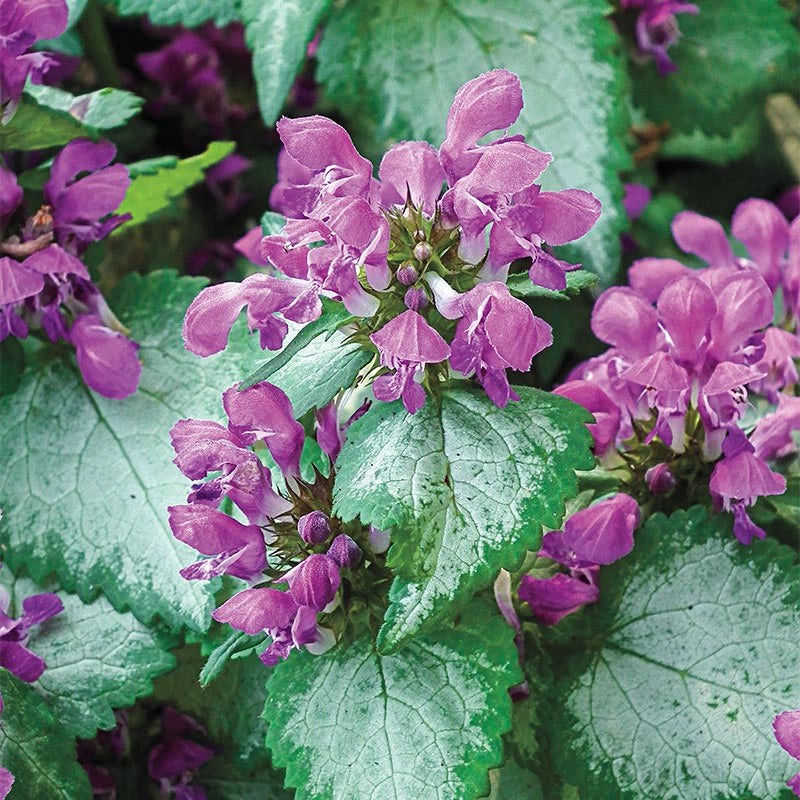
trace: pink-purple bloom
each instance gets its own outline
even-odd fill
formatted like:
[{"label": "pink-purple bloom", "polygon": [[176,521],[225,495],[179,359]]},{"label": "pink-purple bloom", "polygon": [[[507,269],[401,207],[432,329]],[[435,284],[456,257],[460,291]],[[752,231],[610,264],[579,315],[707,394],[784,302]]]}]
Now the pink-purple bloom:
[{"label": "pink-purple bloom", "polygon": [[668,50],[680,40],[680,32],[675,15],[683,13],[695,14],[699,13],[699,6],[677,0],[621,0],[622,9],[640,9],[635,26],[638,51],[643,60],[653,59],[661,76],[677,71],[677,66],[668,55]]},{"label": "pink-purple bloom", "polygon": [[25,646],[30,628],[47,620],[63,611],[63,605],[59,597],[52,593],[43,593],[30,596],[22,601],[22,615],[16,619],[7,615],[10,599],[4,590],[0,595],[0,667],[6,668],[20,679],[29,683],[37,680],[45,669],[45,662]]},{"label": "pink-purple bloom", "polygon": [[[787,753],[795,759],[800,760],[800,710],[786,711],[776,715],[773,721],[773,729],[776,740]],[[787,785],[793,791],[796,796],[800,797],[800,772],[788,780]]]},{"label": "pink-purple bloom", "polygon": [[617,494],[573,515],[565,523],[564,530],[546,533],[538,556],[549,558],[568,569],[567,573],[558,573],[549,578],[537,578],[527,575],[522,578],[519,590],[520,599],[528,603],[535,617],[544,624],[551,625],[587,604],[596,602],[599,598],[597,575],[600,565],[610,564],[628,554],[633,546],[633,532],[639,522],[640,514],[638,504],[629,495]]},{"label": "pink-purple bloom", "polygon": [[[493,142],[478,144],[492,131],[503,131],[516,121],[523,104],[520,79],[505,70],[493,70],[465,84],[456,95],[448,117],[446,138],[438,150],[426,142],[400,142],[386,153],[374,178],[372,164],[359,154],[346,130],[332,120],[318,115],[279,121],[277,126],[284,148],[278,159],[278,180],[270,196],[271,205],[288,218],[281,233],[263,237],[259,259],[254,252],[255,233],[240,244],[251,260],[269,264],[278,274],[255,274],[240,282],[206,288],[192,303],[185,318],[184,337],[187,348],[203,357],[224,349],[232,325],[245,307],[250,328],[260,332],[262,348],[277,349],[282,345],[290,321],[305,324],[322,315],[322,296],[340,301],[355,318],[372,318],[381,310],[383,326],[368,336],[380,356],[380,366],[393,372],[374,374],[374,397],[384,401],[400,398],[411,413],[423,406],[426,392],[419,383],[446,377],[447,370],[427,367],[449,358],[451,367],[478,380],[497,405],[516,397],[507,380],[506,369],[529,370],[532,356],[551,343],[550,328],[504,286],[511,262],[528,258],[530,280],[553,289],[566,288],[565,272],[578,267],[560,260],[548,249],[581,238],[595,223],[601,207],[594,195],[576,188],[544,193],[536,182],[553,157],[525,143],[524,137],[502,135]],[[462,318],[451,345],[437,332],[435,311],[450,319]],[[396,300],[401,298],[407,310],[399,313]]]},{"label": "pink-purple bloom", "polygon": [[68,19],[68,8],[65,0],[0,0],[0,105],[4,106],[3,119],[13,114],[18,104],[28,76],[34,84],[41,84],[47,71],[59,65],[58,57],[44,52],[27,52],[39,40],[57,38],[66,30]]},{"label": "pink-purple bloom", "polygon": [[[86,385],[107,398],[122,399],[136,391],[141,372],[137,344],[128,338],[128,332],[116,318],[93,282],[80,257],[89,244],[106,236],[129,217],[112,213],[120,204],[130,183],[127,167],[108,164],[116,153],[112,143],[76,139],[65,146],[55,158],[43,190],[46,204],[26,220],[18,235],[8,236],[9,230],[4,231],[3,251],[8,254],[0,258],[0,341],[10,335],[24,339],[31,328],[40,329],[53,342],[63,339],[75,347],[78,364]],[[4,196],[0,219],[6,226],[22,207],[23,195],[12,172],[0,168]]]},{"label": "pink-purple bloom", "polygon": [[416,311],[408,310],[393,319],[370,337],[380,353],[381,365],[389,368],[392,373],[378,377],[372,385],[376,399],[387,402],[401,398],[405,407],[412,415],[425,404],[425,392],[421,385],[415,381],[415,377],[426,364],[441,362],[449,356],[451,351],[445,340]]}]

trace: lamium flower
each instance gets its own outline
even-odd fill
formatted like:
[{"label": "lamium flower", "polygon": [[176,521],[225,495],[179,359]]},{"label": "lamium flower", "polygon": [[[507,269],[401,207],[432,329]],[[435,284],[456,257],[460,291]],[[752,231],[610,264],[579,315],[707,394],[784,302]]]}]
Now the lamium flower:
[{"label": "lamium flower", "polygon": [[629,553],[633,546],[633,531],[639,525],[640,514],[638,504],[629,495],[617,494],[573,515],[566,521],[563,533],[558,531],[545,534],[539,556],[548,558],[568,568],[569,573],[558,573],[547,579],[523,576],[519,590],[520,600],[528,603],[535,617],[544,624],[551,625],[587,604],[596,602],[599,598],[597,575],[600,565],[610,564]]},{"label": "lamium flower", "polygon": [[766,415],[759,420],[749,438],[751,444],[757,457],[765,461],[784,457],[796,452],[800,446],[800,401],[800,397],[792,397],[781,393],[778,399],[778,406],[776,411]]},{"label": "lamium flower", "polygon": [[173,796],[177,800],[206,800],[206,795],[202,787],[192,784],[195,771],[214,756],[216,751],[194,739],[206,739],[207,735],[206,729],[192,718],[168,706],[163,709],[161,716],[161,736],[159,741],[153,746],[148,755],[147,770],[150,777],[159,782],[163,797]]},{"label": "lamium flower", "polygon": [[[322,653],[335,643],[331,633],[316,623],[317,609],[297,603],[293,590],[284,592],[271,588],[256,588],[242,591],[221,605],[212,615],[214,619],[251,635],[266,632],[273,641],[259,657],[264,664],[271,666],[288,657],[291,650],[305,646],[310,652]],[[296,578],[297,595],[305,599],[310,598],[318,603],[329,596],[331,601],[335,593],[334,583],[338,589],[338,571],[334,574],[331,568],[322,568],[318,577],[316,567]],[[335,568],[335,562],[326,556],[321,556],[332,562]]]},{"label": "lamium flower", "polygon": [[49,619],[63,611],[63,605],[59,597],[52,593],[43,593],[26,597],[22,603],[22,616],[15,620],[7,615],[10,599],[4,591],[0,595],[0,667],[6,668],[20,679],[30,683],[38,679],[46,667],[43,660],[25,647],[25,642],[30,628]]},{"label": "lamium flower", "polygon": [[267,564],[264,535],[260,527],[253,525],[243,525],[224,513],[204,505],[196,504],[169,507],[169,524],[175,538],[191,546],[199,552],[214,557],[202,560],[180,571],[181,576],[188,580],[204,580],[224,574],[229,574],[251,583],[259,580]]},{"label": "lamium flower", "polygon": [[355,541],[350,537],[345,534],[341,534],[335,538],[327,552],[327,556],[331,558],[340,568],[352,569],[359,564],[363,557],[361,550]]},{"label": "lamium flower", "polygon": [[[776,715],[773,721],[773,729],[776,740],[785,751],[796,760],[800,760],[800,710],[786,711]],[[800,772],[787,781],[787,786],[793,791],[796,796],[800,797]]]},{"label": "lamium flower", "polygon": [[324,512],[316,510],[302,516],[298,520],[297,525],[298,533],[305,542],[313,545],[323,543],[329,538],[331,531],[330,520]]},{"label": "lamium flower", "polygon": [[518,396],[510,387],[506,373],[509,368],[524,371],[529,369],[534,355],[552,344],[552,331],[549,325],[534,315],[528,305],[513,297],[505,285],[498,282],[480,283],[461,297],[442,314],[447,317],[460,317],[451,347],[450,365],[466,376],[473,374],[495,404],[503,408],[510,398],[518,400]]},{"label": "lamium flower", "polygon": [[36,41],[60,37],[68,25],[68,8],[65,0],[0,0],[0,105],[4,107],[1,121],[6,122],[14,112],[18,104],[28,76],[34,84],[42,84],[45,74],[59,63],[57,57],[45,52],[28,52]]},{"label": "lamium flower", "polygon": [[[377,348],[381,367],[392,369],[392,375],[374,370],[367,376],[379,401],[401,398],[412,413],[424,404],[425,389],[447,379],[448,370],[434,365],[450,357],[450,366],[466,375],[474,375],[499,406],[515,397],[505,373],[508,368],[528,370],[533,355],[551,343],[550,329],[504,287],[512,261],[527,260],[529,279],[548,288],[565,289],[565,272],[579,267],[559,260],[549,249],[582,237],[596,222],[601,207],[594,195],[576,188],[544,193],[536,182],[553,157],[527,144],[521,135],[505,136],[485,144],[486,135],[507,129],[518,118],[523,102],[520,79],[505,70],[493,70],[465,84],[456,95],[448,117],[446,138],[438,150],[427,142],[399,142],[384,155],[375,178],[372,164],[358,153],[347,131],[335,122],[319,115],[278,121],[277,128],[284,147],[278,159],[278,181],[270,196],[271,205],[288,218],[280,233],[262,237],[259,255],[254,253],[254,232],[239,244],[253,262],[266,264],[272,273],[251,275],[240,283],[225,283],[202,290],[187,312],[183,333],[187,348],[203,357],[224,349],[233,322],[246,307],[250,329],[260,331],[262,348],[281,348],[290,322],[306,324],[323,315],[322,297],[341,302],[353,317],[342,322],[344,332],[366,349]],[[436,312],[451,320],[462,318],[451,346],[441,335],[453,331]]]},{"label": "lamium flower", "polygon": [[401,398],[405,407],[411,415],[425,405],[425,390],[414,379],[426,364],[440,362],[450,356],[451,351],[445,340],[416,311],[408,310],[389,322],[370,337],[380,353],[381,365],[395,371],[377,378],[372,385],[376,399],[387,402]]},{"label": "lamium flower", "polygon": [[[128,332],[114,315],[92,280],[79,256],[91,242],[101,239],[129,217],[109,214],[121,203],[130,182],[127,169],[122,165],[107,166],[115,153],[115,147],[108,142],[95,143],[85,139],[75,139],[56,155],[43,191],[47,203],[26,221],[19,235],[8,236],[0,244],[4,256],[0,258],[0,342],[9,335],[25,338],[31,329],[40,329],[53,343],[62,338],[75,346],[79,368],[87,385],[106,398],[123,399],[136,391],[141,372],[137,344],[128,338]],[[14,175],[2,169],[3,204],[0,221],[7,222],[14,217],[23,197]],[[76,179],[79,174],[88,171],[89,175]]]},{"label": "lamium flower", "polygon": [[626,9],[641,9],[636,22],[636,37],[639,54],[644,59],[653,59],[659,72],[663,76],[679,69],[668,55],[668,49],[679,41],[680,35],[676,14],[684,13],[695,14],[700,13],[697,5],[676,0],[621,0],[621,8]]},{"label": "lamium flower", "polygon": [[586,380],[577,380],[568,382],[556,388],[553,393],[563,396],[582,406],[592,413],[595,419],[595,424],[587,424],[587,428],[594,438],[594,449],[596,456],[601,457],[609,451],[615,444],[620,428],[621,413],[618,405],[598,386]]},{"label": "lamium flower", "polygon": [[746,508],[754,504],[759,497],[763,496],[784,494],[787,482],[783,476],[770,470],[764,461],[755,455],[754,448],[742,431],[737,428],[731,428],[723,446],[724,458],[717,462],[712,473],[709,486],[712,497],[722,509],[734,513],[734,534],[741,543],[747,545],[751,543],[753,537],[765,538],[765,532],[751,521],[746,512]]}]

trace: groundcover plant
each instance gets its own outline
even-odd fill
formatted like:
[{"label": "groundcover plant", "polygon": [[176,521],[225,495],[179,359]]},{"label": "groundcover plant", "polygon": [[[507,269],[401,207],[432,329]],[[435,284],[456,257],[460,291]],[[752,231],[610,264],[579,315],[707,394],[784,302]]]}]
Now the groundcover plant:
[{"label": "groundcover plant", "polygon": [[0,0],[0,766],[0,798],[15,800],[285,800],[772,800],[800,796],[800,37],[794,0],[451,0],[180,0]]}]

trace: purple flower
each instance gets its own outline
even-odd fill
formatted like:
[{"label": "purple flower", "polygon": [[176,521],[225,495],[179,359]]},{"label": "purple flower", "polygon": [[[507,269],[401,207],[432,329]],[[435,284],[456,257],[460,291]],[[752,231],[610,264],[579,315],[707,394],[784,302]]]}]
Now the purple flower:
[{"label": "purple flower", "polygon": [[[773,729],[776,740],[785,751],[795,759],[800,760],[800,710],[786,711],[776,715],[773,721]],[[800,772],[789,780],[786,785],[800,798]]]},{"label": "purple flower", "polygon": [[384,155],[379,168],[379,176],[381,183],[381,202],[386,208],[394,205],[403,206],[408,198],[414,207],[419,208],[429,217],[433,217],[445,178],[445,172],[440,164],[437,150],[426,142],[410,141],[397,144]]},{"label": "purple flower", "polygon": [[762,539],[766,536],[763,530],[750,521],[745,509],[754,504],[759,497],[763,496],[784,494],[786,487],[786,479],[781,475],[772,471],[754,452],[754,448],[742,431],[737,428],[730,428],[723,446],[724,458],[716,464],[712,473],[709,487],[714,501],[724,510],[734,513],[734,533],[741,544],[749,545],[754,535]]},{"label": "purple flower", "polygon": [[303,540],[308,543],[313,545],[320,544],[328,539],[331,532],[330,519],[323,511],[316,510],[300,517],[297,522],[298,533]]},{"label": "purple flower", "polygon": [[[108,141],[94,142],[87,139],[75,139],[67,144],[54,159],[50,172],[50,177],[43,187],[44,200],[52,207],[52,226],[62,247],[75,254],[81,254],[91,242],[102,239],[128,219],[131,215],[112,215],[124,198],[130,183],[128,168],[121,164],[109,165],[116,153],[116,147]],[[78,179],[82,172],[90,173]]]},{"label": "purple flower", "polygon": [[650,490],[653,494],[659,494],[666,493],[672,490],[676,484],[676,480],[674,475],[666,463],[661,463],[648,469],[645,475],[645,480]]},{"label": "purple flower", "polygon": [[797,451],[797,445],[792,434],[800,430],[800,397],[792,397],[781,393],[778,398],[778,407],[776,411],[761,418],[750,437],[750,442],[757,457],[765,461],[783,457]]},{"label": "purple flower", "polygon": [[83,314],[78,316],[69,331],[69,337],[76,349],[77,362],[84,380],[89,387],[103,396],[114,399],[123,399],[131,395],[136,391],[139,381],[142,367],[137,355],[138,345],[119,332],[106,327],[98,316],[91,314]]},{"label": "purple flower", "polygon": [[333,401],[321,409],[315,410],[316,439],[322,451],[329,457],[330,461],[334,463],[345,441],[347,428],[367,412],[371,404],[370,399],[366,399],[352,414],[343,401]]},{"label": "purple flower", "polygon": [[499,407],[504,407],[510,399],[519,399],[510,387],[506,373],[508,368],[524,371],[528,370],[534,355],[552,344],[552,332],[549,325],[535,315],[525,303],[511,296],[506,285],[498,282],[480,283],[459,298],[456,305],[446,312],[439,308],[445,317],[456,315],[460,317],[451,346],[450,365],[466,376],[474,373],[492,401]]},{"label": "purple flower", "polygon": [[415,311],[407,310],[390,321],[370,337],[380,353],[380,364],[395,372],[377,377],[372,385],[376,399],[386,402],[395,400],[402,396],[403,403],[408,412],[413,414],[425,405],[425,392],[421,385],[414,380],[415,375],[423,369],[426,364],[441,362],[450,355],[450,348],[442,337]]},{"label": "purple flower", "polygon": [[174,462],[185,476],[195,481],[200,481],[211,473],[219,471],[220,475],[204,482],[194,484],[188,501],[216,507],[225,495],[229,497],[246,516],[251,525],[263,525],[289,511],[292,505],[273,490],[269,471],[261,462],[257,455],[246,447],[237,436],[216,422],[195,420],[179,420],[170,432],[176,456]]},{"label": "purple flower", "polygon": [[249,446],[258,441],[263,441],[286,478],[298,477],[300,473],[299,463],[305,435],[302,425],[295,421],[291,403],[285,393],[276,386],[263,381],[247,389],[239,391],[237,383],[223,394],[223,405],[229,420],[228,428],[244,446]]},{"label": "purple flower", "polygon": [[205,580],[224,574],[229,574],[249,582],[258,580],[266,566],[266,551],[264,537],[260,527],[253,525],[243,525],[224,513],[204,505],[195,503],[190,505],[169,507],[169,523],[174,537],[206,555],[211,556],[181,570],[180,574],[187,580]]},{"label": "purple flower", "polygon": [[311,608],[315,611],[322,611],[333,601],[340,584],[339,568],[335,560],[327,555],[313,554],[306,558],[298,565],[285,574],[279,581],[289,583],[289,592],[298,605]]},{"label": "purple flower", "polygon": [[594,440],[595,454],[600,458],[611,449],[615,444],[620,428],[621,413],[618,405],[598,386],[586,380],[578,380],[565,383],[553,390],[553,393],[563,396],[582,406],[595,416],[595,424],[586,424]]},{"label": "purple flower", "polygon": [[755,370],[765,373],[764,377],[750,383],[749,388],[754,392],[765,395],[770,402],[777,403],[782,389],[798,382],[798,372],[794,361],[800,358],[800,336],[778,327],[768,327],[764,334],[764,355],[754,366]]},{"label": "purple flower", "polygon": [[5,227],[6,222],[13,212],[18,208],[22,201],[24,195],[22,188],[18,185],[15,174],[0,164],[0,228]]},{"label": "purple flower", "polygon": [[573,515],[567,521],[563,532],[552,532],[545,535],[539,555],[550,558],[569,569],[569,574],[559,573],[547,579],[541,579],[526,575],[522,579],[519,591],[520,599],[529,604],[534,614],[543,624],[552,625],[565,616],[576,611],[584,605],[598,601],[597,573],[600,565],[610,564],[629,553],[633,546],[633,532],[639,523],[640,515],[637,503],[628,495],[617,494]]},{"label": "purple flower", "polygon": [[206,730],[189,716],[180,713],[170,707],[165,707],[161,716],[161,740],[153,746],[148,756],[147,767],[149,776],[159,782],[164,796],[174,795],[177,800],[206,800],[206,795],[201,787],[189,785],[196,770],[214,756],[215,751],[189,737],[206,736]]},{"label": "purple flower", "polygon": [[697,14],[700,10],[696,5],[676,0],[621,0],[622,8],[637,8],[641,10],[636,22],[636,35],[639,52],[644,59],[652,58],[655,62],[660,75],[666,75],[679,69],[667,54],[668,49],[679,41],[680,33],[675,15],[681,13]]},{"label": "purple flower", "polygon": [[63,604],[56,594],[42,593],[25,598],[22,603],[23,615],[16,620],[7,615],[9,598],[4,592],[0,596],[0,667],[6,668],[20,679],[30,683],[38,679],[46,667],[45,662],[24,646],[30,628],[49,619],[63,611]]},{"label": "purple flower", "polygon": [[345,534],[339,534],[333,541],[326,554],[341,568],[351,569],[358,565],[362,558],[362,554],[361,550],[355,541],[350,537]]},{"label": "purple flower", "polygon": [[290,651],[304,645],[312,652],[320,653],[329,648],[333,643],[328,632],[316,623],[316,612],[313,608],[298,605],[291,592],[284,592],[270,588],[256,588],[239,592],[217,609],[212,616],[217,622],[228,623],[252,636],[265,631],[272,639],[272,643],[259,657],[266,665],[271,666],[288,657]]},{"label": "purple flower", "polygon": [[29,75],[33,83],[40,85],[46,72],[59,62],[49,54],[41,52],[26,53],[37,40],[57,38],[67,28],[68,10],[65,0],[0,0],[0,105],[6,106],[3,117],[11,116],[18,104],[25,82]]}]

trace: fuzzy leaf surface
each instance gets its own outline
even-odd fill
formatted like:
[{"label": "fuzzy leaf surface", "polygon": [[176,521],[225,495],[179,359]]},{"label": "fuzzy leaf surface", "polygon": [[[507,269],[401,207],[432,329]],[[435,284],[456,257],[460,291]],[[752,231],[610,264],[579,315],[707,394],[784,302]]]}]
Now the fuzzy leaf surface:
[{"label": "fuzzy leaf surface", "polygon": [[668,800],[718,800],[722,798],[775,798],[797,765],[777,743],[772,732],[772,718],[780,711],[797,708],[800,695],[797,649],[800,620],[800,577],[795,553],[771,540],[743,548],[732,535],[729,520],[698,507],[666,517],[658,513],[637,535],[632,555],[601,573],[601,602],[586,611],[581,629],[594,634],[594,651],[579,642],[572,653],[559,658],[553,706],[564,711],[549,729],[556,769],[584,787],[586,796]]},{"label": "fuzzy leaf surface", "polygon": [[46,85],[30,85],[27,90],[42,106],[66,112],[79,121],[97,130],[113,129],[123,125],[140,111],[145,100],[128,91],[111,88],[105,88],[86,94],[77,96],[67,91]]},{"label": "fuzzy leaf surface", "polygon": [[247,43],[253,53],[253,71],[256,84],[261,115],[266,125],[273,126],[278,117],[297,73],[304,61],[308,44],[312,39],[320,21],[330,5],[330,0],[242,0],[241,15],[245,25]]},{"label": "fuzzy leaf surface", "polygon": [[[35,690],[45,699],[61,725],[69,734],[83,738],[92,738],[97,729],[111,729],[115,724],[113,709],[130,705],[139,697],[149,694],[152,689],[152,678],[172,668],[174,661],[157,635],[128,612],[118,613],[103,596],[86,605],[75,595],[60,590],[58,594],[64,605],[64,610],[50,620],[31,629],[26,645],[46,662],[47,668],[34,685]],[[44,591],[52,591],[51,587],[42,588],[27,578],[10,578],[5,569],[0,574],[0,584],[10,591],[12,617],[21,615],[23,598]]]},{"label": "fuzzy leaf surface", "polygon": [[460,626],[437,632],[435,636],[417,639],[400,653],[380,656],[367,629],[350,644],[342,643],[323,656],[297,652],[274,669],[267,686],[268,699],[264,714],[269,723],[267,742],[277,766],[286,768],[286,785],[297,788],[296,800],[471,800],[488,791],[487,770],[502,760],[502,735],[510,726],[511,702],[506,690],[521,677],[511,630],[488,604],[473,604],[464,615]]},{"label": "fuzzy leaf surface", "polygon": [[120,14],[128,16],[144,14],[155,25],[180,25],[191,28],[210,20],[220,28],[239,19],[239,0],[171,0],[167,2],[160,0],[115,0],[115,4]]},{"label": "fuzzy leaf surface", "polygon": [[96,138],[95,132],[85,126],[78,120],[65,111],[42,105],[27,93],[23,93],[13,117],[0,127],[0,134],[3,150],[35,150],[63,145],[75,138],[85,136]]},{"label": "fuzzy leaf surface", "polygon": [[592,232],[564,252],[611,283],[619,267],[620,251],[618,235],[628,222],[621,207],[622,187],[618,173],[629,166],[624,146],[628,86],[612,25],[604,19],[609,9],[604,0],[579,0],[568,4],[555,0],[493,2],[489,0],[461,0],[457,3],[410,0],[387,3],[376,0],[354,0],[331,17],[319,48],[317,77],[330,99],[361,126],[359,142],[377,159],[385,148],[402,139],[427,139],[437,147],[444,138],[447,111],[459,86],[481,73],[501,66],[521,76],[526,104],[511,133],[524,133],[529,143],[555,156],[542,178],[545,189],[581,188],[593,192],[602,202],[603,212]]},{"label": "fuzzy leaf surface", "polygon": [[87,775],[77,761],[75,742],[58,722],[45,702],[30,685],[21,681],[4,669],[0,669],[0,690],[4,705],[0,727],[0,763],[16,777],[8,800],[90,800],[92,794]]},{"label": "fuzzy leaf surface", "polygon": [[591,419],[582,408],[564,399],[535,389],[516,387],[521,398],[500,409],[479,389],[454,385],[443,392],[440,405],[432,397],[416,415],[408,415],[400,403],[376,403],[348,432],[347,441],[338,459],[333,511],[346,522],[360,516],[362,522],[393,531],[388,563],[397,575],[390,592],[391,604],[378,640],[380,648],[389,651],[400,646],[425,627],[451,618],[470,597],[493,581],[501,567],[514,569],[527,550],[539,547],[542,526],[558,528],[564,511],[564,501],[578,492],[575,470],[592,468],[591,438],[583,424]]},{"label": "fuzzy leaf surface", "polygon": [[649,119],[657,123],[667,121],[675,133],[692,134],[697,130],[728,137],[751,108],[761,108],[769,92],[795,89],[800,60],[796,29],[790,21],[790,13],[776,0],[704,0],[697,15],[681,14],[677,17],[682,38],[670,51],[670,56],[680,69],[663,78],[651,62],[633,68],[634,98]]},{"label": "fuzzy leaf surface", "polygon": [[127,278],[110,296],[110,304],[140,346],[138,354],[144,366],[138,392],[127,400],[108,400],[90,391],[83,382],[71,348],[49,346],[29,355],[19,388],[14,394],[0,397],[0,447],[6,466],[0,475],[0,506],[4,511],[0,539],[12,570],[23,564],[36,581],[56,573],[63,587],[89,602],[101,589],[117,610],[129,609],[144,623],[158,615],[173,627],[185,625],[198,630],[206,629],[214,602],[208,584],[184,580],[177,571],[193,561],[197,553],[171,536],[166,514],[167,505],[184,502],[190,485],[173,464],[168,431],[180,417],[222,420],[221,393],[247,370],[260,349],[243,324],[234,327],[227,352],[202,360],[182,348],[181,327],[186,307],[205,284],[205,279],[180,278],[173,272],[165,271]]},{"label": "fuzzy leaf surface", "polygon": [[211,142],[205,152],[185,159],[178,160],[175,164],[138,174],[133,180],[122,203],[116,213],[120,214],[131,213],[133,217],[119,231],[152,218],[159,212],[168,207],[172,200],[183,194],[187,189],[204,179],[205,170],[217,163],[234,151],[235,142]]}]

